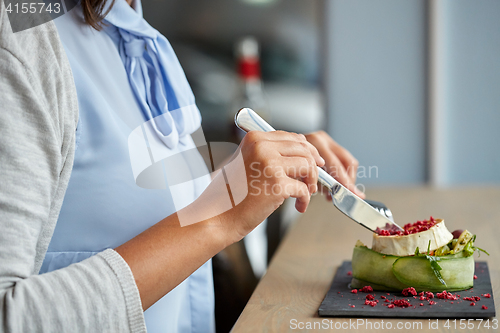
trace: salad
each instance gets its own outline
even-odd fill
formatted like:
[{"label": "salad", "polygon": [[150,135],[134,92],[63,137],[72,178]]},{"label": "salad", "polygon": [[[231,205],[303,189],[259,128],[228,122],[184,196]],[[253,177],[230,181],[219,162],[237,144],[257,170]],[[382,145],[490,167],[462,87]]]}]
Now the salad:
[{"label": "salad", "polygon": [[465,290],[473,287],[474,275],[474,263],[473,252],[478,251],[487,252],[474,245],[476,236],[467,230],[455,230],[452,234],[448,231],[443,220],[430,217],[430,219],[413,223],[406,224],[403,231],[387,228],[378,230],[374,237],[371,250],[359,240],[354,247],[352,261],[352,277],[351,288],[361,288],[370,285],[374,290],[399,291],[412,287],[419,291],[427,291],[436,292]]}]

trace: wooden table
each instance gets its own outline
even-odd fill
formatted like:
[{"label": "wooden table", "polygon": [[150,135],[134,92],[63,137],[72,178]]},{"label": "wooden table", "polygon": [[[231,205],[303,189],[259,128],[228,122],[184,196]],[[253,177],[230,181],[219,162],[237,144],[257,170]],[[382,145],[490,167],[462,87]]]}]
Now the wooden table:
[{"label": "wooden table", "polygon": [[[336,270],[343,260],[350,260],[355,242],[359,239],[367,244],[371,244],[371,234],[363,228],[351,221],[320,196],[315,196],[306,212],[302,215],[283,240],[265,275],[260,282],[233,329],[234,332],[276,332],[301,331],[291,327],[291,320],[295,318],[299,322],[321,322],[323,318],[318,318],[318,308],[329,288]],[[440,190],[423,187],[412,188],[380,188],[367,191],[368,198],[385,203],[392,211],[396,220],[400,225],[433,216],[445,219],[446,224],[450,231],[457,229],[467,229],[478,235],[476,244],[489,252],[491,256],[481,255],[481,259],[488,262],[496,303],[496,313],[500,311],[500,215],[500,187],[470,188],[457,188]],[[438,330],[429,330],[429,320],[389,319],[383,318],[384,322],[392,321],[394,327],[399,321],[410,322],[414,325],[422,324],[420,331],[447,332],[456,331],[444,327],[445,320],[439,320]],[[335,323],[349,322],[349,318],[329,318]],[[355,332],[370,332],[374,331],[362,326],[357,328]],[[482,328],[478,330],[475,322],[476,331],[494,332],[498,330]],[[372,323],[383,319],[369,318]]]}]

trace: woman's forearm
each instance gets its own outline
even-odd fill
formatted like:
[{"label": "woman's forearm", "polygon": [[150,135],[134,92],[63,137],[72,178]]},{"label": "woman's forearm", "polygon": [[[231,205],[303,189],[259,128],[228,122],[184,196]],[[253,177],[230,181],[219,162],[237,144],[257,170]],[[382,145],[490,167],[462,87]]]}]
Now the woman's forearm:
[{"label": "woman's forearm", "polygon": [[205,221],[181,227],[177,213],[171,215],[124,244],[115,249],[129,265],[132,271],[141,296],[142,305],[145,310],[174,288],[208,260],[228,245],[226,233],[223,229],[224,214],[209,219]]},{"label": "woman's forearm", "polygon": [[[176,213],[168,217],[116,249],[128,264],[132,271],[141,296],[142,305],[145,310],[174,288],[210,258],[230,244],[238,241],[266,218],[289,197],[297,198],[296,208],[300,211],[305,211],[312,192],[317,190],[317,165],[323,166],[324,162],[314,147],[306,141],[304,136],[283,132],[260,133],[251,131],[242,141],[234,159],[215,177],[207,188],[193,203]],[[233,201],[235,197],[239,198],[238,202]],[[234,195],[233,200],[229,198]]]}]

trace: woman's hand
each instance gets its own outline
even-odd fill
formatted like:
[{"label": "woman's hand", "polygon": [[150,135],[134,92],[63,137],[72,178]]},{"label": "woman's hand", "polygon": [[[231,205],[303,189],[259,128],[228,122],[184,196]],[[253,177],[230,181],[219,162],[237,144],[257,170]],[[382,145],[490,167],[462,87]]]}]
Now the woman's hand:
[{"label": "woman's hand", "polygon": [[[292,197],[296,198],[296,210],[304,213],[310,201],[310,196],[318,190],[318,175],[317,166],[323,166],[325,162],[315,147],[307,141],[304,135],[279,131],[264,133],[266,132],[250,131],[243,139],[235,156],[241,153],[246,175],[245,183],[239,182],[240,186],[246,186],[247,196],[229,212],[236,235],[235,242],[243,237],[267,217],[283,203],[285,199]],[[231,175],[237,174],[238,164],[234,164],[236,157],[224,169],[232,187],[235,182],[231,180]]]},{"label": "woman's hand", "polygon": [[296,207],[300,212],[304,212],[309,204],[311,194],[317,191],[317,165],[323,166],[325,162],[320,156],[316,148],[307,141],[304,135],[278,131],[269,133],[257,132],[249,132],[242,141],[232,159],[213,180],[203,193],[191,204],[161,221],[116,249],[130,267],[137,284],[144,310],[146,309],[180,283],[205,262],[228,245],[241,239],[266,218],[289,197],[297,198]]},{"label": "woman's hand", "polygon": [[326,162],[323,168],[338,181],[355,194],[364,199],[365,195],[362,191],[358,190],[355,184],[357,171],[359,163],[352,155],[349,151],[344,148],[337,143],[324,131],[318,131],[305,135],[308,142],[315,146]]}]

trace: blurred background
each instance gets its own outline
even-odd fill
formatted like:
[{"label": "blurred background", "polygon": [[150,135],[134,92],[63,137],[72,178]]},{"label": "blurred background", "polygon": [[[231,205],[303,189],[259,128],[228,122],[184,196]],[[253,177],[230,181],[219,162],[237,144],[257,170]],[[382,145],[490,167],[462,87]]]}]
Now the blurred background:
[{"label": "blurred background", "polygon": [[[413,186],[428,185],[440,187],[499,184],[500,177],[500,1],[495,0],[149,0],[143,0],[144,17],[170,40],[191,84],[203,117],[203,129],[208,141],[237,141],[242,138],[232,123],[235,112],[243,106],[253,107],[276,128],[297,132],[326,131],[360,161],[359,184],[373,186]],[[271,217],[259,235],[221,253],[214,262],[217,328],[221,332],[229,330],[266,267],[287,227],[294,220],[293,206],[287,203],[281,211]]]}]

